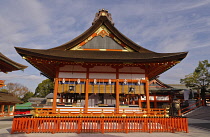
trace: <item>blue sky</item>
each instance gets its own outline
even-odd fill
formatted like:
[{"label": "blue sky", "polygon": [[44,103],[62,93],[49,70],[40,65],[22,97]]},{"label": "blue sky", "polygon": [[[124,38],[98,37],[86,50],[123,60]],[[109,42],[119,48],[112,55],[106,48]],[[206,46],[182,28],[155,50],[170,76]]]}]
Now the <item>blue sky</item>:
[{"label": "blue sky", "polygon": [[210,59],[210,4],[210,0],[146,0],[61,0],[0,0],[0,52],[11,59],[17,62],[28,66],[28,68],[23,71],[16,71],[8,73],[9,74],[0,73],[0,79],[6,80],[6,83],[12,82],[19,83],[27,87],[33,92],[39,83],[46,79],[44,76],[40,76],[40,72],[22,58],[14,49],[15,46],[20,47],[36,49],[46,49],[58,46],[71,40],[88,29],[91,25],[97,11],[103,8],[108,10],[112,15],[113,20],[117,29],[133,41],[142,46],[153,51],[162,53],[171,52],[180,52],[189,51],[188,56],[180,63],[166,72],[160,75],[160,79],[167,84],[178,84],[181,78],[188,74],[193,72],[199,61],[208,60]]}]

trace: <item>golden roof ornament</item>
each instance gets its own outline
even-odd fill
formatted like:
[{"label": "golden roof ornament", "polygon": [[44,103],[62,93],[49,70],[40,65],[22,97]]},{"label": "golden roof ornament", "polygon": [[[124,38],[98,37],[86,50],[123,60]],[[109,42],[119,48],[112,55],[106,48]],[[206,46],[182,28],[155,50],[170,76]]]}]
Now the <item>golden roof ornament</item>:
[{"label": "golden roof ornament", "polygon": [[114,22],[113,21],[110,13],[108,13],[108,10],[103,9],[99,10],[98,14],[97,12],[94,19],[94,20],[92,24],[94,24],[96,21],[97,20],[101,17],[99,16],[106,16],[113,26],[114,24]]}]

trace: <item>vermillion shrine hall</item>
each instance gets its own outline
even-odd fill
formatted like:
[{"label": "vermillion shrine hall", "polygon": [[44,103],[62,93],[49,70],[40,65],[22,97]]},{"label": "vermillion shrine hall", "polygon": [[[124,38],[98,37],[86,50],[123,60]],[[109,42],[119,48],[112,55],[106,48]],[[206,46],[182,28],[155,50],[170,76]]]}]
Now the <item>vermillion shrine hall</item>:
[{"label": "vermillion shrine hall", "polygon": [[[72,40],[60,46],[48,49],[32,49],[16,47],[17,52],[27,61],[41,72],[41,74],[54,81],[54,95],[52,103],[52,107],[46,108],[37,108],[34,115],[37,120],[41,117],[50,117],[54,119],[62,117],[64,123],[65,119],[70,122],[73,118],[78,120],[75,128],[60,128],[56,131],[49,129],[46,132],[103,132],[101,133],[117,131],[121,132],[140,131],[144,131],[148,132],[147,129],[151,129],[151,131],[161,130],[168,131],[163,128],[170,128],[170,126],[157,121],[161,118],[169,117],[165,108],[152,108],[150,104],[149,87],[149,81],[177,64],[186,57],[187,52],[169,53],[157,53],[142,47],[131,40],[121,33],[115,26],[110,13],[106,10],[102,9],[96,15],[92,23],[92,26],[83,33]],[[161,125],[161,128],[156,128],[140,127],[140,123],[146,123],[143,119],[149,117],[153,117],[156,122],[154,123]],[[187,131],[186,122],[182,122],[185,128],[179,127],[176,131]],[[116,128],[107,126],[104,124],[107,122],[112,125],[117,123]],[[142,98],[146,97],[146,103],[142,104]],[[123,119],[127,122],[128,125],[121,124]],[[138,128],[134,126],[128,126],[132,123],[136,123]],[[92,123],[96,123],[95,127],[89,125]],[[33,130],[24,132],[36,132],[33,127]],[[79,122],[81,119],[83,124],[79,126]],[[97,118],[103,118],[105,121],[101,121]],[[17,132],[19,131],[13,128],[13,132]],[[111,121],[107,120],[112,117]],[[132,118],[132,122],[129,122]]]}]

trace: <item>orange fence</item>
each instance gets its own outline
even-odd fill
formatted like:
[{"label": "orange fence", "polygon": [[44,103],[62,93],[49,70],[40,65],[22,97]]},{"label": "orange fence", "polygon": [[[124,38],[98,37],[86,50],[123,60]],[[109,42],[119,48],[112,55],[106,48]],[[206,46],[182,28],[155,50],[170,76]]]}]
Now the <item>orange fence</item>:
[{"label": "orange fence", "polygon": [[131,132],[150,132],[148,133],[155,132],[184,132],[188,133],[188,123],[186,118],[177,117],[165,118],[140,118],[142,117],[136,118],[131,118],[127,117],[123,118],[119,118],[14,118],[12,127],[11,134],[18,133],[61,133],[65,132],[80,133],[89,133],[96,132],[100,133],[111,132],[122,132],[126,133]]},{"label": "orange fence", "polygon": [[[117,116],[128,116],[132,117],[133,116],[146,117],[150,116],[151,117],[167,117],[168,115],[168,111],[165,110],[167,109],[154,108],[147,110],[149,109],[137,108],[121,108],[117,111],[117,109],[113,107],[113,108],[98,107],[96,108],[88,108],[88,110],[85,110],[85,108],[69,107],[67,108],[56,108],[56,112],[53,112],[52,108],[35,108],[35,110],[32,114],[36,117],[74,117],[81,116],[79,117],[90,116],[99,117],[104,116],[102,117],[112,116],[116,117]],[[118,112],[120,113],[116,113],[116,112]]]}]

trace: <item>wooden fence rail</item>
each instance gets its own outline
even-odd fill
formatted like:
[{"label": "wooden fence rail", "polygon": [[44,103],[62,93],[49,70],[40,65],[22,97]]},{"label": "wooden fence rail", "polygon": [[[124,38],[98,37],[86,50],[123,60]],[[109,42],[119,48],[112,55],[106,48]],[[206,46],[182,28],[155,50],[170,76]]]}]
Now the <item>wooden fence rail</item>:
[{"label": "wooden fence rail", "polygon": [[62,133],[66,132],[81,133],[92,133],[99,132],[97,133],[114,132],[122,132],[126,133],[131,132],[150,132],[148,133],[155,132],[184,132],[188,133],[188,123],[186,118],[179,117],[161,118],[130,118],[126,117],[124,118],[120,117],[122,118],[14,118],[13,121],[12,129],[11,134],[16,133]]},{"label": "wooden fence rail", "polygon": [[114,116],[116,117],[121,116],[135,116],[142,117],[146,116],[153,117],[153,116],[158,117],[167,117],[168,115],[168,113],[166,109],[154,108],[149,109],[151,110],[140,108],[121,108],[117,111],[117,110],[116,108],[99,108],[101,107],[95,108],[88,108],[88,112],[87,110],[85,114],[84,108],[80,108],[74,107],[70,108],[56,108],[56,112],[53,112],[52,108],[34,108],[36,109],[32,112],[35,117],[67,117],[86,116],[90,116],[99,117],[103,116],[107,117]]},{"label": "wooden fence rail", "polygon": [[182,116],[187,113],[201,106],[203,106],[203,100],[200,100],[196,101],[196,102],[192,104],[187,107],[183,108],[180,110],[180,114],[178,115]]}]

